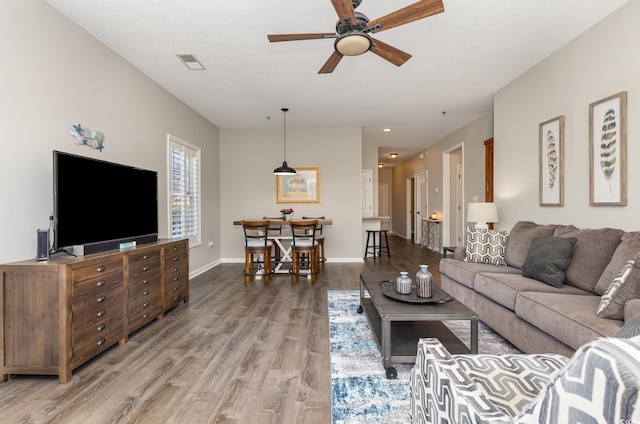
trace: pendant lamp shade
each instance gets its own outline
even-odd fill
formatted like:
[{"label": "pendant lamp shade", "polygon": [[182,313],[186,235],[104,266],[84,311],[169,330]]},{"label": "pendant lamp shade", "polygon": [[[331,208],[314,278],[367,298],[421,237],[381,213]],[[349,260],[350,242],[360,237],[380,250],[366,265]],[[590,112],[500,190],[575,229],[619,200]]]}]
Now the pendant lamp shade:
[{"label": "pendant lamp shade", "polygon": [[282,166],[275,168],[273,172],[274,175],[295,175],[297,174],[296,170],[288,166],[286,159],[286,113],[288,110],[288,108],[282,108],[283,115],[284,119],[283,122],[284,122],[283,126],[284,140],[283,161]]}]

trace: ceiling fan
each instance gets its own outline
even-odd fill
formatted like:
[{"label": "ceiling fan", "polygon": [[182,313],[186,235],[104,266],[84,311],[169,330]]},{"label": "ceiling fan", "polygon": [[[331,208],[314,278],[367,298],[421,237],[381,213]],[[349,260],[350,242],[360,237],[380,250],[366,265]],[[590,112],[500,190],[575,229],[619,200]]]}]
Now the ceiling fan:
[{"label": "ceiling fan", "polygon": [[320,70],[320,74],[333,72],[343,56],[355,56],[370,51],[397,66],[401,66],[409,59],[411,55],[371,37],[370,33],[375,33],[444,12],[443,0],[422,0],[391,13],[375,20],[371,21],[362,13],[354,11],[360,4],[362,0],[330,0],[340,20],[336,23],[336,33],[268,34],[269,42],[275,42],[335,38],[334,46],[335,50]]}]

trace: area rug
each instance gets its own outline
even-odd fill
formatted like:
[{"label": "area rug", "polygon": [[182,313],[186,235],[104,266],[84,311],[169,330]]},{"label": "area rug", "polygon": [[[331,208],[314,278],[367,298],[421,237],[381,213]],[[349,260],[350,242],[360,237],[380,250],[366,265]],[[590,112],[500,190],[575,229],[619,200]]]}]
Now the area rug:
[{"label": "area rug", "polygon": [[[378,347],[365,315],[356,313],[359,302],[359,290],[328,290],[328,299],[332,394],[332,415],[334,424],[353,424],[376,423],[397,424],[410,422],[409,411],[409,373],[413,364],[393,364],[398,373],[397,379],[391,380],[387,379]],[[480,321],[479,326],[479,353],[500,354],[521,352]],[[470,334],[469,321],[448,321],[447,326],[469,347]]]}]

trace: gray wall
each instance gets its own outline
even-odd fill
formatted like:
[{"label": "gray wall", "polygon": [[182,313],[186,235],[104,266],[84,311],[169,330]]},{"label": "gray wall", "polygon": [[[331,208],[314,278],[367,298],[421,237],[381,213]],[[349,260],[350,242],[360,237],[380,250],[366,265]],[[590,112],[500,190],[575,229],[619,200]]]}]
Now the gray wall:
[{"label": "gray wall", "polygon": [[[0,263],[34,258],[36,250],[36,229],[49,227],[48,218],[52,211],[52,149],[155,170],[159,173],[160,236],[166,237],[168,233],[167,208],[167,132],[202,148],[203,245],[191,250],[191,271],[196,272],[220,258],[219,176],[218,129],[43,1],[39,0],[22,0],[0,2],[0,50],[3,56],[3,65],[0,69],[0,126],[2,133],[0,144],[0,196],[2,203],[0,210]],[[103,153],[87,147],[75,146],[68,129],[78,123],[106,134]],[[95,180],[96,191],[103,182],[98,174],[79,177]],[[213,240],[213,248],[207,247],[207,240]]]},{"label": "gray wall", "polygon": [[361,244],[362,236],[360,166],[362,162],[361,128],[293,128],[287,127],[287,161],[290,166],[320,166],[321,200],[320,204],[276,204],[276,177],[271,172],[282,163],[283,143],[283,131],[279,129],[220,129],[221,179],[221,206],[222,260],[226,262],[244,262],[243,236],[242,228],[232,226],[235,220],[261,218],[265,216],[278,216],[281,209],[289,206],[294,209],[293,219],[299,219],[303,216],[324,216],[333,219],[333,225],[325,228],[326,257],[333,261],[362,261]]},{"label": "gray wall", "polygon": [[[499,229],[510,229],[516,221],[523,219],[544,223],[569,223],[585,228],[613,227],[628,230],[638,230],[640,195],[637,184],[640,180],[640,146],[638,139],[640,132],[640,59],[637,48],[640,43],[640,1],[632,1],[578,37],[499,91],[495,94],[495,200],[498,205],[500,216]],[[628,206],[589,206],[589,104],[622,91],[628,91],[628,109],[627,152]],[[538,169],[539,165],[538,124],[560,115],[565,115],[565,207],[539,207]]]}]

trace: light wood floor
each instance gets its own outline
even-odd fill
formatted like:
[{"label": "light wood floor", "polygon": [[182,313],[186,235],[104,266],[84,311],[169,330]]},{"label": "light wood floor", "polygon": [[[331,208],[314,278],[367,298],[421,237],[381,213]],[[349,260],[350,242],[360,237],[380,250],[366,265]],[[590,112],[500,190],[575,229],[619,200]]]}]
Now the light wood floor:
[{"label": "light wood floor", "polygon": [[277,275],[266,288],[262,281],[254,281],[247,287],[243,286],[242,264],[223,264],[190,281],[190,304],[177,306],[160,321],[155,321],[132,335],[125,346],[116,346],[74,371],[72,383],[59,385],[56,377],[18,376],[0,385],[0,419],[1,423],[249,423],[331,423],[331,413],[327,299],[326,289],[357,289],[359,272],[388,270],[416,272],[420,263],[429,264],[435,281],[439,285],[438,262],[441,256],[397,237],[390,237],[392,258],[367,258],[364,264],[327,263],[315,286],[303,279],[291,287],[289,275]]}]

